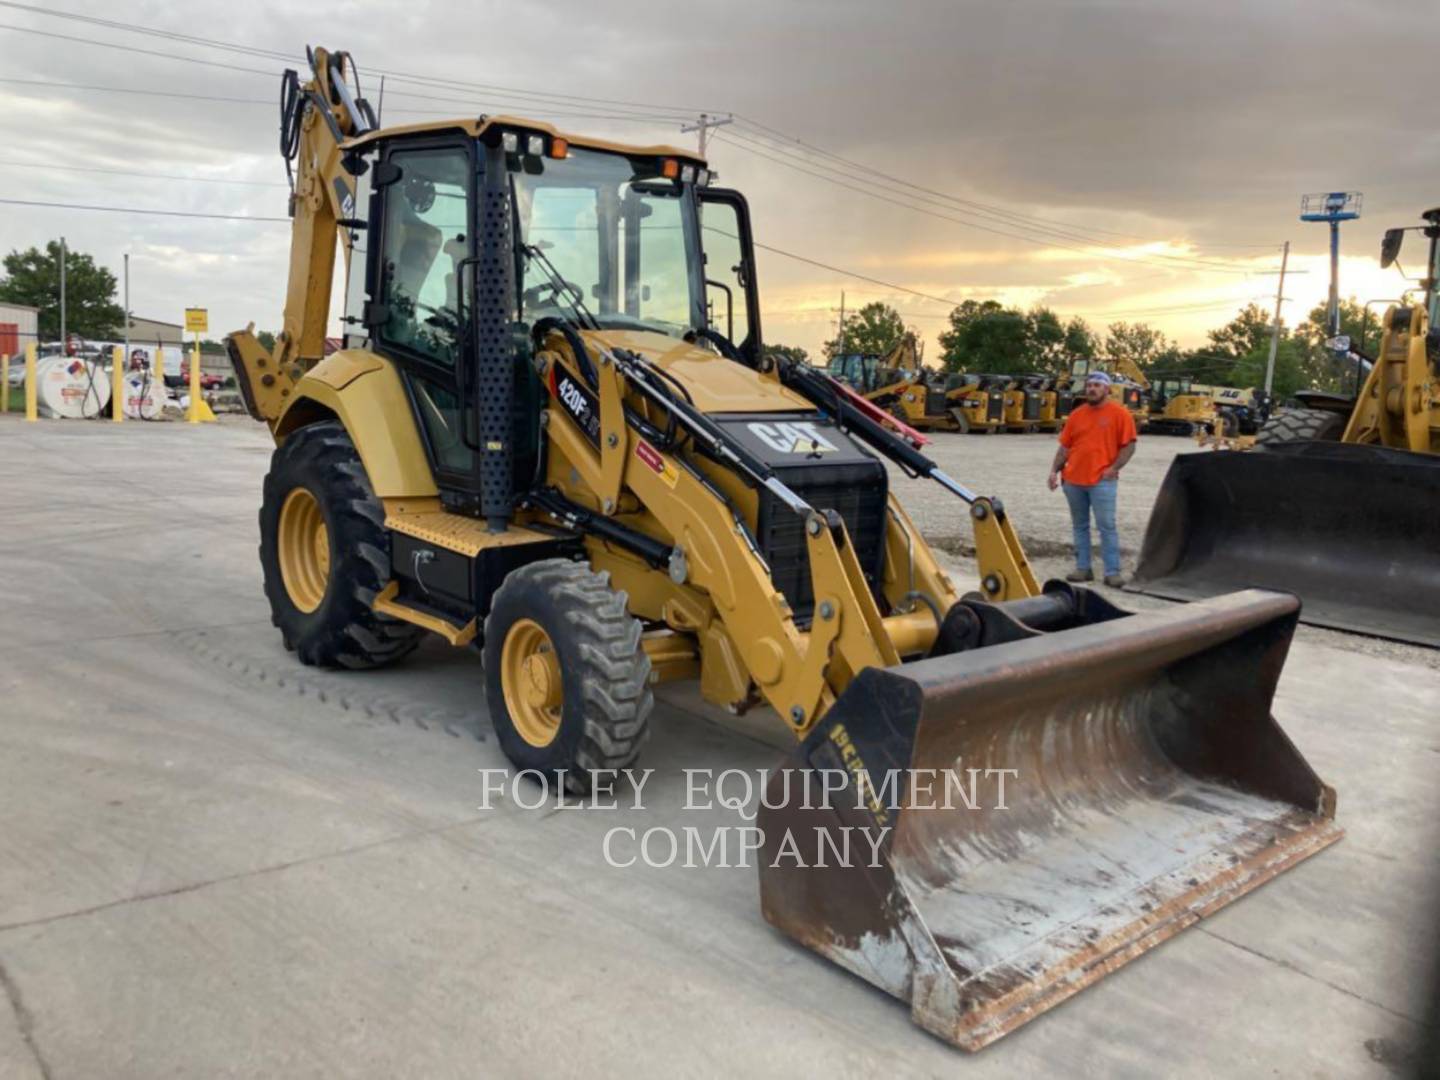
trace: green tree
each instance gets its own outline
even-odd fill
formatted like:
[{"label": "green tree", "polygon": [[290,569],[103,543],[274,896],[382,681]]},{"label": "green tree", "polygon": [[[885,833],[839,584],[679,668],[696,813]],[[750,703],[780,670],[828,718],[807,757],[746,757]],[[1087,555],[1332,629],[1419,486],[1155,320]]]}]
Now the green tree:
[{"label": "green tree", "polygon": [[837,331],[836,337],[826,342],[823,348],[826,358],[832,358],[843,352],[847,354],[869,354],[884,355],[898,342],[905,330],[902,317],[895,309],[881,302],[872,302],[845,316],[842,333]]},{"label": "green tree", "polygon": [[1085,320],[1077,316],[1073,318],[1066,324],[1064,342],[1065,355],[1061,367],[1053,370],[1062,373],[1069,370],[1069,361],[1077,358],[1092,359],[1098,355],[1100,342]]},{"label": "green tree", "polygon": [[259,344],[266,350],[273,353],[276,336],[273,332],[262,330],[256,333],[256,338]]},{"label": "green tree", "polygon": [[[1331,335],[1326,317],[1327,305],[1321,304],[1312,309],[1305,320],[1295,330],[1294,334],[1303,384],[1300,388],[1336,391],[1354,388],[1354,365],[1340,360],[1325,344]],[[1367,320],[1363,306],[1354,297],[1343,299],[1340,305],[1341,333],[1349,336],[1356,347],[1371,355],[1378,349],[1381,331],[1379,325],[1384,312],[1373,313]]]},{"label": "green tree", "polygon": [[966,300],[952,310],[949,317],[950,327],[939,335],[942,363],[946,371],[1007,374],[1031,370],[1031,330],[1029,318],[1019,310],[1007,308],[993,300],[982,301]]},{"label": "green tree", "polygon": [[1205,351],[1216,356],[1229,356],[1237,360],[1251,355],[1261,348],[1267,350],[1272,333],[1273,325],[1271,314],[1256,304],[1250,303],[1225,325],[1208,333],[1209,346]]},{"label": "green tree", "polygon": [[1162,332],[1144,323],[1115,322],[1108,327],[1104,345],[1104,355],[1115,360],[1129,360],[1143,370],[1147,370],[1157,361],[1170,355],[1173,346]]},{"label": "green tree", "polygon": [[[67,332],[94,339],[110,339],[121,326],[126,313],[115,301],[117,281],[108,269],[96,265],[91,256],[71,249],[65,255]],[[60,333],[60,244],[50,241],[44,251],[33,247],[23,252],[13,251],[3,258],[4,279],[0,281],[0,300],[39,308],[38,330],[41,340],[57,340]]]},{"label": "green tree", "polygon": [[1027,336],[1028,370],[1060,374],[1068,372],[1073,359],[1090,359],[1096,355],[1098,344],[1086,321],[1076,316],[1063,323],[1054,312],[1044,307],[1034,307],[1027,315]]},{"label": "green tree", "polygon": [[[1272,392],[1280,398],[1287,398],[1298,390],[1310,388],[1301,363],[1301,347],[1295,338],[1283,334],[1277,346]],[[1236,362],[1231,370],[1228,381],[1218,384],[1246,388],[1263,388],[1269,355],[1268,341]],[[1210,379],[1197,379],[1198,382],[1210,382]]]}]

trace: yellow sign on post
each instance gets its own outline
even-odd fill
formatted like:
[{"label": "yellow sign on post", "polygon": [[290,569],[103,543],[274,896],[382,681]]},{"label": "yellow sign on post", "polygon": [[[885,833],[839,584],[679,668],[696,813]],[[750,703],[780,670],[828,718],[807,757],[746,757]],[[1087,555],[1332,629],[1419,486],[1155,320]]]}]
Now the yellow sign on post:
[{"label": "yellow sign on post", "polygon": [[195,333],[189,376],[189,394],[190,400],[187,420],[191,423],[200,423],[214,420],[214,416],[201,397],[201,372],[200,368],[201,346],[201,334],[208,332],[208,310],[201,308],[187,308],[185,315],[185,330]]}]

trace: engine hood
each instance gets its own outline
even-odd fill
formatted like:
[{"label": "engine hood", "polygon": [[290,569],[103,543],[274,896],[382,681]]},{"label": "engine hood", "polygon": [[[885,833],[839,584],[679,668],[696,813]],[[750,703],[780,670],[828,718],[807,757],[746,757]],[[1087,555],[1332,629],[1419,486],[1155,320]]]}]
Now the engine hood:
[{"label": "engine hood", "polygon": [[813,407],[806,399],[782,386],[779,382],[703,348],[657,332],[626,330],[586,330],[581,333],[587,343],[597,343],[611,349],[620,348],[642,355],[686,387],[699,411],[707,413],[733,413],[814,412]]}]

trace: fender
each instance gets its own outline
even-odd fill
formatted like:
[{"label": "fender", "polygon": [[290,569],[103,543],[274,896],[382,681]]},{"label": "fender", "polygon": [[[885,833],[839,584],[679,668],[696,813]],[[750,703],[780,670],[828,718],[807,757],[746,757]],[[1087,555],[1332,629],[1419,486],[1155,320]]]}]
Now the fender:
[{"label": "fender", "polygon": [[357,349],[337,352],[318,363],[298,380],[287,404],[274,423],[273,432],[278,446],[290,433],[306,425],[331,418],[338,419],[352,438],[376,495],[381,498],[433,497],[439,495],[410,403],[395,364],[371,352]]}]

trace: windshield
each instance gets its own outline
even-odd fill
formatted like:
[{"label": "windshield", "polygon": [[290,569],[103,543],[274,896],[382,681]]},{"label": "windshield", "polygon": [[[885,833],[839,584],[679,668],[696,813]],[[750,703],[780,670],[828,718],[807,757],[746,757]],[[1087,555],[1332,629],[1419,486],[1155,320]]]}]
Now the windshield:
[{"label": "windshield", "polygon": [[542,159],[542,172],[512,174],[521,249],[521,318],[529,323],[551,315],[588,325],[591,317],[602,327],[653,330],[678,337],[694,327],[699,309],[698,252],[693,204],[686,190],[651,173],[636,173],[636,165],[622,155],[574,148],[565,159]]}]

